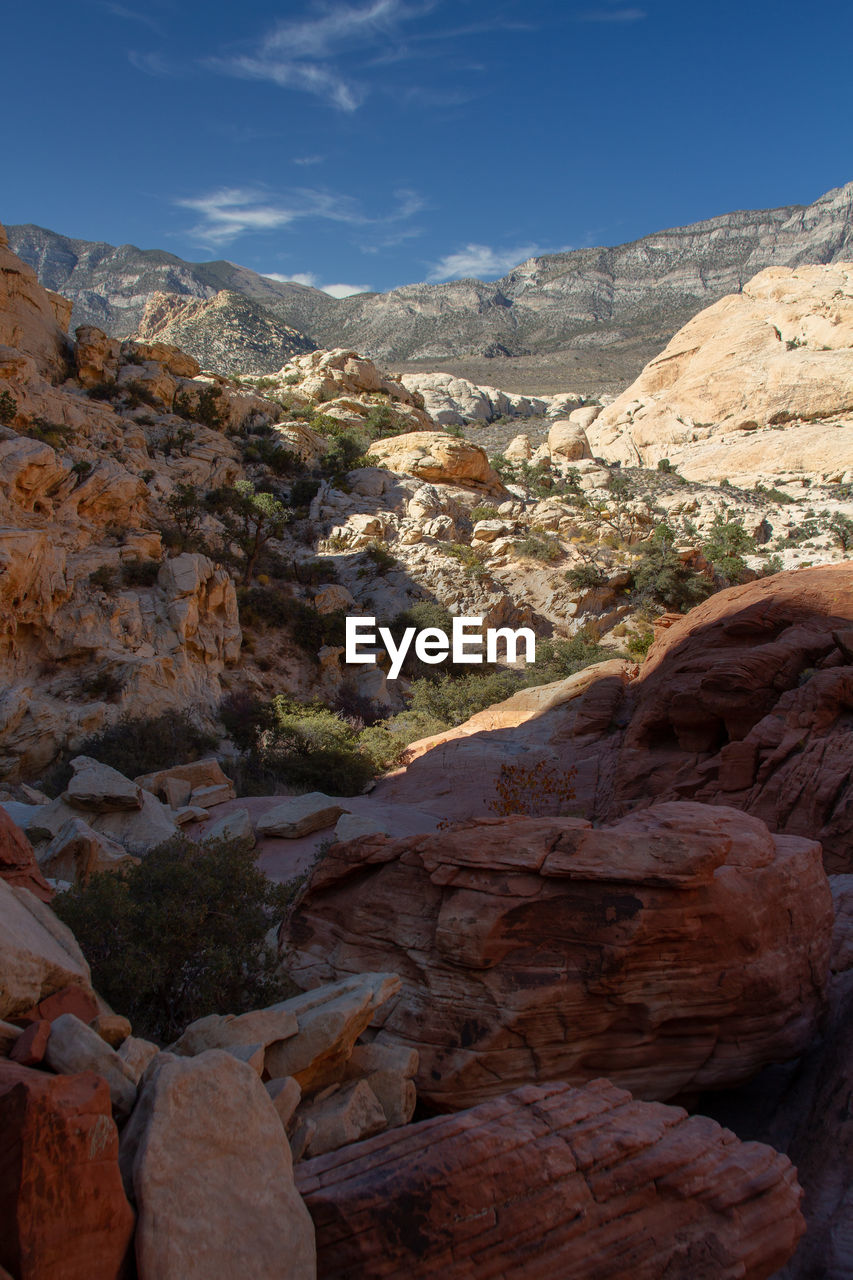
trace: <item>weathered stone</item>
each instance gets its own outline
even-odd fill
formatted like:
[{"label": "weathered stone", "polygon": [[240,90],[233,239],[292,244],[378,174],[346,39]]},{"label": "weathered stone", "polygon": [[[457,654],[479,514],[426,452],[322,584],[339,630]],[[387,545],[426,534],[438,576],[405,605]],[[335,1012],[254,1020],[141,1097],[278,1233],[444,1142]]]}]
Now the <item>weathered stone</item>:
[{"label": "weathered stone", "polygon": [[319,1271],[325,1280],[378,1280],[406,1275],[414,1280],[511,1276],[516,1280],[622,1280],[628,1273],[637,1280],[660,1280],[661,1276],[738,1280],[765,1280],[789,1259],[804,1229],[795,1171],[785,1157],[758,1143],[741,1143],[714,1122],[676,1108],[640,1102],[603,1079],[578,1089],[561,1082],[544,1087],[526,1086],[459,1115],[440,1116],[299,1165],[296,1178],[316,1225]]},{"label": "weathered stone", "polygon": [[63,795],[64,799],[75,808],[98,812],[136,810],[141,807],[140,787],[112,768],[88,757],[80,756],[70,762],[73,774]]},{"label": "weathered stone", "polygon": [[45,1058],[47,1065],[57,1074],[73,1074],[89,1070],[100,1076],[107,1082],[114,1111],[119,1118],[126,1118],[132,1110],[136,1099],[136,1083],[128,1066],[98,1034],[73,1014],[63,1014],[52,1022]]},{"label": "weathered stone", "polygon": [[338,1088],[330,1095],[311,1103],[302,1104],[298,1118],[311,1123],[314,1127],[305,1151],[306,1157],[318,1156],[382,1132],[388,1125],[386,1114],[380,1102],[366,1081],[360,1080]]},{"label": "weathered stone", "polygon": [[[143,788],[141,794],[141,807],[136,810],[87,813],[89,827],[97,833],[106,836],[113,844],[122,845],[132,857],[141,857],[158,845],[174,837],[178,830],[170,810]],[[80,811],[73,808],[60,798],[48,805],[37,807],[37,816],[30,824],[30,838],[34,841],[55,839],[70,820],[80,818]]]},{"label": "weathered stone", "polygon": [[92,1023],[100,1014],[100,1007],[97,996],[91,989],[78,985],[71,985],[60,988],[41,1000],[36,1006],[16,1015],[17,1019],[22,1022],[38,1021],[42,1019],[52,1022],[64,1014],[71,1013],[88,1025]]},{"label": "weathered stone", "polygon": [[0,876],[7,884],[25,888],[42,901],[47,902],[54,895],[38,867],[32,847],[24,833],[15,823],[4,808],[0,805]]},{"label": "weathered stone", "polygon": [[101,1013],[91,1021],[90,1026],[110,1047],[117,1050],[131,1034],[132,1027],[130,1021],[124,1016],[112,1013]]},{"label": "weathered stone", "polygon": [[[529,1079],[583,1082],[604,1073],[643,1098],[666,1099],[688,1090],[726,1087],[749,1077],[768,1062],[798,1055],[814,1033],[823,1006],[832,926],[831,899],[817,843],[770,834],[764,824],[735,810],[687,803],[656,805],[599,830],[570,817],[486,819],[436,833],[390,841],[379,836],[333,847],[315,870],[288,933],[289,969],[297,982],[319,983],[382,961],[403,976],[402,996],[386,1012],[375,1040],[419,1049],[418,1094],[433,1107],[459,1109]],[[271,1064],[270,1073],[300,1075],[294,1063]],[[301,1034],[282,1053],[297,1052]]]},{"label": "weathered stone", "polygon": [[259,835],[289,838],[295,838],[333,825],[344,811],[342,805],[322,793],[313,792],[286,800],[263,815],[256,826]]},{"label": "weathered stone", "polygon": [[211,843],[217,841],[238,841],[250,848],[254,848],[256,842],[249,811],[245,809],[238,809],[222,817],[204,832],[202,839],[204,843]]},{"label": "weathered stone", "polygon": [[133,1235],[134,1215],[124,1193],[118,1166],[118,1134],[110,1113],[110,1101],[106,1083],[92,1074],[59,1077],[0,1061],[0,1130],[4,1157],[0,1161],[0,1263],[18,1280],[42,1280],[53,1276],[65,1280],[116,1280],[122,1273]]},{"label": "weathered stone", "polygon": [[29,1024],[13,1044],[8,1055],[10,1060],[26,1067],[36,1067],[44,1060],[52,1024],[46,1020],[39,1020]]},{"label": "weathered stone", "polygon": [[293,1184],[291,1158],[272,1102],[253,1069],[224,1052],[214,1050],[187,1061],[164,1053],[150,1071],[131,1119],[121,1138],[121,1166],[137,1205],[136,1256],[140,1280],[207,1280],[214,1276],[249,1275],[255,1280],[315,1280],[314,1226]]},{"label": "weathered stone", "polygon": [[165,785],[169,780],[188,783],[191,791],[198,788],[225,785],[232,789],[229,798],[234,798],[233,786],[216,759],[212,757],[169,768],[150,774],[138,776],[135,780],[138,785],[154,794],[166,799]]},{"label": "weathered stone", "polygon": [[15,888],[0,879],[0,1017],[7,1019],[29,1009],[51,993],[70,983],[90,991],[90,974],[88,966],[70,930],[57,919],[48,907],[23,888]]},{"label": "weathered stone", "polygon": [[58,833],[39,854],[39,866],[52,879],[73,883],[85,883],[94,872],[119,870],[134,865],[138,860],[128,853],[123,846],[96,831],[79,816],[68,820],[60,829]]},{"label": "weathered stone", "polygon": [[286,1130],[301,1100],[302,1092],[298,1082],[292,1077],[271,1079],[265,1083],[266,1090],[274,1106],[282,1126]]},{"label": "weathered stone", "polygon": [[500,479],[490,466],[486,452],[479,446],[439,431],[418,431],[372,442],[366,456],[382,461],[393,471],[412,476],[431,483],[456,485],[493,495],[506,495],[506,491]]},{"label": "weathered stone", "polygon": [[194,1056],[211,1049],[223,1049],[233,1045],[269,1045],[295,1036],[299,1029],[296,1013],[291,1008],[292,1001],[284,1001],[267,1008],[238,1015],[223,1015],[211,1014],[190,1024],[175,1043],[170,1048],[171,1052],[183,1056]]},{"label": "weathered stone", "polygon": [[292,998],[281,1005],[296,1016],[299,1030],[296,1036],[270,1046],[267,1051],[266,1066],[271,1078],[294,1076],[306,1095],[338,1081],[357,1038],[374,1019],[377,1013],[400,989],[400,978],[388,973],[361,973]]},{"label": "weathered stone", "polygon": [[190,798],[190,802],[193,806],[200,807],[206,810],[233,798],[233,788],[228,784],[219,784],[217,785],[204,786],[193,789]]},{"label": "weathered stone", "polygon": [[384,834],[386,824],[381,819],[347,813],[343,813],[337,821],[334,831],[334,840],[339,841],[347,841],[359,838],[364,835]]},{"label": "weathered stone", "polygon": [[118,1055],[128,1068],[135,1083],[138,1083],[145,1070],[153,1059],[157,1057],[160,1051],[157,1045],[152,1042],[131,1035],[126,1038],[117,1049]]},{"label": "weathered stone", "polygon": [[15,1043],[22,1033],[22,1028],[6,1021],[0,1020],[0,1056],[4,1057],[8,1057]]},{"label": "weathered stone", "polygon": [[552,455],[557,455],[569,461],[592,458],[592,454],[584,428],[579,423],[566,420],[556,420],[551,427],[548,436],[548,446]]}]

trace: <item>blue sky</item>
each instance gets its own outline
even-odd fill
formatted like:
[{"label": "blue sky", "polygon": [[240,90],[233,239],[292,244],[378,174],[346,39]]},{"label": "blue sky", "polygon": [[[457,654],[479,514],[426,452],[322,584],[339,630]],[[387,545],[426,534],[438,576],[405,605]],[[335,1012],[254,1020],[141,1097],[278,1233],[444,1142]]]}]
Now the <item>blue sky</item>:
[{"label": "blue sky", "polygon": [[10,5],[4,14],[4,96],[16,109],[6,117],[0,220],[36,223],[78,238],[162,248],[194,261],[225,257],[267,274],[343,291],[469,276],[492,279],[532,254],[622,241],[734,209],[805,203],[853,178],[849,53],[853,39],[853,7],[845,0],[811,6],[786,0],[564,0],[230,0],[77,0],[71,3]]}]

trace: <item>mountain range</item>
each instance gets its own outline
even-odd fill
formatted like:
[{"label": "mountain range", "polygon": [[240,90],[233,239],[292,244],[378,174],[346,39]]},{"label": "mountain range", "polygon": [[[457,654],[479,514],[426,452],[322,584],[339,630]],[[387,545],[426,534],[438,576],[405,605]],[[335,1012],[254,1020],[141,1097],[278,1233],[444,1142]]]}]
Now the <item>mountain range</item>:
[{"label": "mountain range", "polygon": [[531,258],[492,283],[469,279],[438,284],[416,283],[382,293],[366,293],[338,299],[311,287],[273,280],[225,260],[192,264],[164,251],[73,239],[31,224],[8,227],[10,247],[36,269],[41,283],[74,301],[72,325],[95,324],[114,336],[136,335],[179,343],[209,367],[236,374],[276,370],[292,355],[317,347],[352,347],[382,363],[404,369],[444,369],[516,390],[561,390],[567,379],[585,390],[624,386],[688,319],[721,296],[737,291],[762,268],[853,259],[853,182],[825,194],[810,205],[731,213],[608,248],[585,248]]}]

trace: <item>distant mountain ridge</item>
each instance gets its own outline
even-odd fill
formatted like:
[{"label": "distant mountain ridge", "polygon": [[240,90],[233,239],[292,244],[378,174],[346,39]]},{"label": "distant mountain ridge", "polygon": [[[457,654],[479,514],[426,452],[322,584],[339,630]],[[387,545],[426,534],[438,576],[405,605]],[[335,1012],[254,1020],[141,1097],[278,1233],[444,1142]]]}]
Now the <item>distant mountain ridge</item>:
[{"label": "distant mountain ridge", "polygon": [[853,259],[853,186],[853,182],[825,194],[811,205],[736,212],[660,232],[617,247],[581,249],[529,259],[493,283],[470,279],[438,284],[414,284],[392,290],[337,299],[307,286],[275,281],[227,261],[189,263],[167,252],[72,239],[29,224],[8,227],[10,247],[36,269],[42,284],[74,300],[73,324],[92,323],[119,337],[137,333],[146,317],[150,337],[150,303],[155,294],[172,295],[174,311],[182,299],[210,300],[222,291],[244,298],[230,308],[227,344],[204,327],[222,325],[223,307],[194,309],[193,323],[182,336],[183,346],[203,360],[215,352],[225,372],[268,371],[280,367],[287,355],[313,347],[351,346],[384,364],[453,363],[481,357],[541,357],[569,351],[618,360],[621,351],[631,365],[660,350],[681,325],[723,294],[736,292],[762,268]]}]

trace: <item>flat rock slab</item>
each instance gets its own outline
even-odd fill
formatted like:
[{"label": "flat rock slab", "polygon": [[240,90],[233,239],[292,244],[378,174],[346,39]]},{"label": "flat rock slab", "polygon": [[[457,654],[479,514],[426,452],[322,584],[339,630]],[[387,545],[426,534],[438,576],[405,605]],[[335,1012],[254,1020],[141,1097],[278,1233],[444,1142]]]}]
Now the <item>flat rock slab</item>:
[{"label": "flat rock slab", "polygon": [[264,815],[257,824],[258,835],[295,838],[322,829],[333,826],[345,811],[344,807],[335,800],[318,791],[286,800]]},{"label": "flat rock slab", "polygon": [[742,1143],[713,1121],[673,1107],[639,1102],[603,1079],[578,1090],[562,1082],[544,1087],[527,1086],[470,1110],[398,1129],[296,1166],[297,1183],[311,1212],[317,1232],[318,1270],[324,1280],[445,1280],[453,1276],[471,1280],[625,1280],[661,1280],[661,1276],[708,1280],[765,1280],[789,1259],[804,1229],[795,1170],[787,1158],[760,1143]]},{"label": "flat rock slab", "polygon": [[63,795],[64,799],[75,808],[99,812],[134,810],[141,808],[141,788],[116,770],[89,757],[82,756],[70,761],[73,774]]},{"label": "flat rock slab", "polygon": [[26,889],[13,887],[0,878],[0,1018],[9,1019],[27,1011],[57,990],[71,984],[91,990],[89,968],[70,930],[58,920],[49,907]]},{"label": "flat rock slab", "polygon": [[92,1071],[104,1079],[108,1086],[113,1107],[117,1116],[128,1117],[136,1100],[136,1082],[129,1067],[97,1032],[72,1014],[63,1014],[52,1023],[44,1058],[48,1066],[58,1074],[72,1074],[84,1071]]}]

